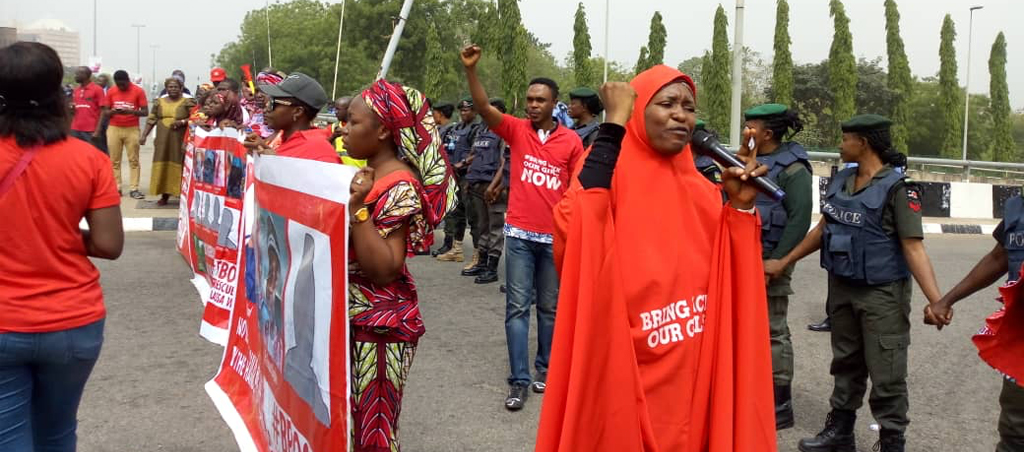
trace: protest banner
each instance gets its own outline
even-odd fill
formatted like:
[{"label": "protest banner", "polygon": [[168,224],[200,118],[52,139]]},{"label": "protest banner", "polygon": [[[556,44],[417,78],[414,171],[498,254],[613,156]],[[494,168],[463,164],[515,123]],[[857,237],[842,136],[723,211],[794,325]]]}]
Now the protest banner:
[{"label": "protest banner", "polygon": [[349,333],[347,306],[348,199],[350,182],[356,170],[346,166],[275,156],[255,158],[252,189],[246,192],[242,241],[251,246],[251,258],[238,262],[246,284],[238,284],[225,351],[218,374],[206,386],[206,391],[232,430],[242,452],[311,452],[348,450],[348,433],[350,428]]},{"label": "protest banner", "polygon": [[193,281],[205,306],[200,329],[201,336],[220,345],[226,345],[228,324],[235,298],[239,275],[239,261],[244,255],[239,250],[241,235],[243,196],[246,187],[247,153],[242,143],[243,135],[239,130],[231,128],[206,130],[200,127],[196,129],[190,149],[192,156],[189,165],[190,174],[188,207],[189,251],[188,259],[194,273]]},{"label": "protest banner", "polygon": [[185,144],[185,149],[182,168],[182,174],[178,218],[178,226],[176,238],[176,246],[179,252],[188,263],[193,271],[195,270],[192,257],[193,250],[190,224],[191,220],[191,212],[193,197],[192,168],[193,170],[194,141],[189,135]]}]

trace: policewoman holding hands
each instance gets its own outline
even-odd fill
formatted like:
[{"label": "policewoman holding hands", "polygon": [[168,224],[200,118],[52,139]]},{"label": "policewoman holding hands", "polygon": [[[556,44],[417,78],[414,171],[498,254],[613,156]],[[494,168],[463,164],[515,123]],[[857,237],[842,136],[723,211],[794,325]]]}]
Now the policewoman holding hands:
[{"label": "policewoman holding hands", "polygon": [[[813,200],[811,167],[807,153],[801,144],[789,140],[804,128],[797,112],[781,104],[765,104],[746,110],[743,146],[756,154],[759,162],[769,168],[767,176],[787,193],[782,201],[762,193],[758,194],[755,204],[760,213],[762,227],[761,238],[763,259],[778,259],[784,257],[802,241],[810,224]],[[794,264],[790,264],[776,277],[766,281],[766,287],[772,355],[775,409],[777,430],[795,426],[791,395],[791,384],[794,372],[793,348],[787,321],[789,298],[793,293],[790,282]]]},{"label": "policewoman holding hands", "polygon": [[855,451],[854,431],[856,412],[862,405],[868,376],[872,383],[869,403],[873,416],[881,427],[879,449],[883,452],[903,452],[905,448],[904,432],[908,424],[907,350],[910,343],[911,275],[915,278],[931,306],[937,307],[941,295],[936,283],[933,268],[923,246],[920,189],[895,168],[905,166],[905,156],[892,150],[890,130],[891,121],[879,115],[859,115],[842,124],[841,158],[845,162],[856,162],[859,166],[840,171],[832,180],[825,196],[821,220],[795,249],[780,259],[765,261],[765,274],[774,279],[782,275],[787,267],[821,248],[821,264],[829,273],[828,311],[832,321],[831,337],[833,356],[831,371],[835,381],[824,429],[817,436],[801,440],[798,445],[801,452]]}]

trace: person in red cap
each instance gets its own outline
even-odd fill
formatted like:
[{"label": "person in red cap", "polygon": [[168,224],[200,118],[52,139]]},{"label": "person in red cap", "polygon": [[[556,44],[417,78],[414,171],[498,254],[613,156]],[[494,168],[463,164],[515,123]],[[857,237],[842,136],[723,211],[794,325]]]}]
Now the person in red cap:
[{"label": "person in red cap", "polygon": [[210,75],[210,79],[212,84],[216,85],[222,81],[226,78],[226,73],[224,69],[217,67],[211,70]]}]

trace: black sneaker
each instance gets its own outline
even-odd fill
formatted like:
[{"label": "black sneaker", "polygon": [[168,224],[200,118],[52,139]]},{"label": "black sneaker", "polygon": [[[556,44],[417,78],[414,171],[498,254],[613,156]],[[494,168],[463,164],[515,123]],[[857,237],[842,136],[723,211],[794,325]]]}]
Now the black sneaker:
[{"label": "black sneaker", "polygon": [[134,199],[140,200],[145,198],[144,194],[137,190],[132,190],[129,194],[130,197]]},{"label": "black sneaker", "polygon": [[505,406],[508,411],[518,411],[523,408],[528,397],[529,391],[527,391],[527,385],[519,383],[510,385],[509,393],[505,401]]},{"label": "black sneaker", "polygon": [[541,394],[545,393],[546,385],[546,372],[544,373],[539,373],[535,375],[534,380],[531,384],[531,389],[534,393]]}]

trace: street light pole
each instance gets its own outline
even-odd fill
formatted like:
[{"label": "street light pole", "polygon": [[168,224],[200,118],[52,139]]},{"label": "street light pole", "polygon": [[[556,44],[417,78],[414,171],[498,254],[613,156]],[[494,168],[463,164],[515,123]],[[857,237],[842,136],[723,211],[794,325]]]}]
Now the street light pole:
[{"label": "street light pole", "polygon": [[131,24],[132,27],[136,28],[137,32],[137,74],[141,74],[141,28],[144,28],[146,26],[143,24]]},{"label": "street light pole", "polygon": [[93,56],[98,56],[97,43],[97,8],[98,10],[97,4],[98,0],[94,0],[93,29]]},{"label": "street light pole", "polygon": [[149,45],[152,50],[152,73],[151,86],[153,86],[154,91],[156,91],[157,81],[156,74],[155,76],[156,70],[157,52],[156,52],[160,45]]},{"label": "street light pole", "polygon": [[606,0],[605,30],[604,37],[604,54],[603,77],[603,83],[607,83],[608,79],[609,53],[609,33],[610,11],[610,0]]},{"label": "street light pole", "polygon": [[[967,158],[968,133],[969,111],[969,93],[970,73],[973,27],[973,15],[975,11],[983,8],[983,6],[974,6],[969,9],[970,14],[967,56],[966,81],[965,86],[965,100],[964,123],[963,137],[962,160],[966,162]],[[965,182],[969,180],[970,172],[969,167],[965,165]]]},{"label": "street light pole", "polygon": [[732,88],[730,132],[730,145],[738,147],[740,144],[740,116],[742,93],[743,61],[744,50],[743,43],[744,14],[745,4],[744,0],[736,0],[735,32],[732,71]]}]

